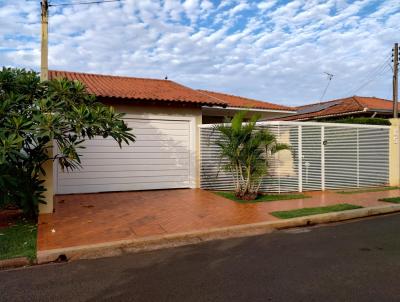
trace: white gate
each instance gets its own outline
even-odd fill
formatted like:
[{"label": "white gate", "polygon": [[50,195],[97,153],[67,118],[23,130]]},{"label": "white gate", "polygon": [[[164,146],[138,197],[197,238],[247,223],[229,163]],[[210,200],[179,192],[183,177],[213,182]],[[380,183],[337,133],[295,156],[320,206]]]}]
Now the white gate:
[{"label": "white gate", "polygon": [[[291,146],[291,151],[282,151],[276,154],[270,166],[268,175],[262,180],[261,191],[268,192],[286,192],[349,188],[365,187],[387,185],[389,181],[389,126],[365,125],[330,123],[304,122],[273,121],[275,122],[261,122],[256,125],[261,128],[266,128],[275,134],[279,142],[286,143]],[[233,190],[233,180],[230,174],[223,171],[224,160],[220,161],[219,148],[215,143],[220,136],[214,125],[201,125],[201,187],[206,189],[219,190]]]}]

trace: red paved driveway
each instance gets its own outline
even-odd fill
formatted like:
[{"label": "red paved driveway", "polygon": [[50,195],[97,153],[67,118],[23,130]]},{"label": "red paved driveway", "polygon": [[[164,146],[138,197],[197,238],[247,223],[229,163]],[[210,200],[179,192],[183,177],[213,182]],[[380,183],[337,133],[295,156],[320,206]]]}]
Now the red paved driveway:
[{"label": "red paved driveway", "polygon": [[61,195],[56,197],[55,208],[55,213],[40,215],[39,219],[38,242],[38,251],[92,244],[165,234],[195,231],[209,228],[213,228],[275,220],[269,213],[274,211],[328,205],[344,202],[365,206],[375,206],[385,204],[376,200],[381,197],[400,196],[400,190],[387,191],[370,193],[345,195],[332,192],[317,192],[307,193],[311,198],[292,200],[243,204],[232,201],[201,189],[182,189],[178,190],[143,191],[71,195]]}]

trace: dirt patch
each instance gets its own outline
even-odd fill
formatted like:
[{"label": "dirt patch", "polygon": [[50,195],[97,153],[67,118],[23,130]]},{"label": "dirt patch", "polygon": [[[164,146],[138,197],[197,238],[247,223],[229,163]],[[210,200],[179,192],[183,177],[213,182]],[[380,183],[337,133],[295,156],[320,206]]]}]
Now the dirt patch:
[{"label": "dirt patch", "polygon": [[22,215],[22,211],[18,209],[3,209],[5,210],[0,210],[0,228],[8,227],[9,226],[13,224],[17,221],[21,219]]}]

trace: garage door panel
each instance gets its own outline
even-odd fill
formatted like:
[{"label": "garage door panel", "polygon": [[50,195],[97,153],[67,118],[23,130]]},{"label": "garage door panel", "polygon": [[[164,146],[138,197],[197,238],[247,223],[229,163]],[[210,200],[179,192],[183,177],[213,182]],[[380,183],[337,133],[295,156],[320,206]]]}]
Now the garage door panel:
[{"label": "garage door panel", "polygon": [[110,178],[135,177],[143,177],[156,176],[154,175],[161,176],[172,176],[170,177],[179,176],[185,176],[189,170],[185,168],[181,169],[176,169],[166,170],[162,170],[158,169],[157,171],[144,169],[142,170],[135,169],[133,170],[126,170],[126,169],[118,171],[93,171],[89,172],[86,168],[83,172],[75,173],[64,173],[60,175],[60,179],[87,179]]},{"label": "garage door panel", "polygon": [[136,123],[128,122],[127,124],[129,128],[135,129],[135,131],[140,131],[143,129],[153,129],[172,130],[187,130],[189,129],[189,125],[181,125],[174,123],[169,124],[163,123],[153,123],[149,124],[141,123]]},{"label": "garage door panel", "polygon": [[128,154],[143,153],[154,153],[155,150],[159,153],[161,151],[167,153],[188,153],[189,150],[185,146],[171,147],[163,146],[159,146],[155,149],[153,145],[152,147],[138,147],[133,144],[131,146],[127,146],[120,148],[117,146],[95,146],[97,147],[91,146],[87,146],[86,148],[78,150],[78,153],[83,155],[81,156],[86,156],[93,153],[110,153],[114,155],[116,153],[121,154],[130,153]]},{"label": "garage door panel", "polygon": [[190,183],[190,126],[188,121],[172,121],[137,119],[127,119],[128,126],[132,128],[136,138],[136,142],[129,145],[124,144],[121,149],[112,138],[103,138],[97,137],[84,143],[85,147],[77,151],[81,156],[82,169],[63,172],[60,168],[57,177],[57,194],[101,192],[127,190],[138,190],[180,188],[189,187]]},{"label": "garage door panel", "polygon": [[148,129],[134,129],[135,135],[139,136],[142,135],[155,135],[170,136],[174,137],[177,136],[187,136],[188,129],[173,129],[175,130],[169,129],[162,129],[150,128]]},{"label": "garage door panel", "polygon": [[147,177],[141,176],[137,176],[133,177],[116,177],[94,178],[86,178],[64,179],[62,181],[62,186],[74,186],[97,185],[106,185],[108,186],[112,184],[133,184],[153,182],[153,183],[164,182],[183,182],[187,180],[187,176],[145,176]]},{"label": "garage door panel", "polygon": [[[79,193],[105,192],[110,191],[120,191],[143,190],[165,189],[182,188],[186,188],[190,185],[188,181],[182,182],[176,182],[171,181],[167,182],[162,182],[156,184],[152,182],[147,183],[143,182],[142,183],[126,184],[114,184],[112,190],[104,190],[104,185],[88,185],[81,187]],[[59,194],[70,194],[77,193],[75,186],[59,186]]]},{"label": "garage door panel", "polygon": [[[135,142],[128,145],[125,143],[122,144],[122,149],[129,147],[141,148],[142,147],[160,147],[158,146],[167,147],[183,147],[187,146],[187,140],[172,140],[174,139],[166,140],[156,140],[152,141],[139,139],[135,141]],[[119,147],[113,139],[93,139],[85,142],[86,149],[92,147],[92,146],[111,147],[117,147],[119,150]]]},{"label": "garage door panel", "polygon": [[[87,165],[82,170],[78,169],[74,170],[67,173],[60,174],[60,178],[65,174],[71,175],[70,174],[90,172],[107,172],[130,171],[160,171],[160,165],[155,165],[138,164],[134,165],[91,165],[93,166]],[[188,166],[188,161],[184,164],[161,165],[161,170],[175,170],[186,169]]]},{"label": "garage door panel", "polygon": [[189,158],[189,152],[176,152],[172,153],[164,152],[137,152],[133,153],[128,152],[100,153],[97,152],[93,153],[89,152],[82,155],[82,160],[84,157],[92,159],[114,159],[117,154],[119,160],[130,159],[184,159]]},{"label": "garage door panel", "polygon": [[189,129],[189,124],[185,122],[184,122],[170,121],[164,120],[166,121],[157,120],[139,119],[126,119],[125,121],[128,126],[134,129],[145,129],[150,128],[171,129]]},{"label": "garage door panel", "polygon": [[[133,133],[136,135],[135,143],[139,142],[156,141],[165,142],[163,141],[170,142],[182,142],[186,143],[189,136],[185,135],[168,135],[157,133],[159,134],[143,134],[139,135],[134,129]],[[112,143],[118,144],[110,137],[104,138],[96,137],[96,138],[86,141],[85,144],[88,143],[88,145],[93,144],[100,145],[104,145],[100,143],[104,140],[104,144],[107,145],[112,145]],[[129,146],[125,143],[123,143],[124,146]],[[128,144],[131,145],[132,143]]]},{"label": "garage door panel", "polygon": [[[113,158],[105,160],[104,159],[82,158],[81,163],[83,167],[88,166],[95,166],[99,165],[103,166],[112,165],[122,165],[126,166],[133,165],[138,165],[143,164],[151,166],[164,165],[189,165],[189,159],[175,158],[176,159],[166,158],[159,159],[149,158],[145,159],[141,158],[141,159],[137,158],[125,159],[123,160],[123,164],[121,164],[121,160]],[[81,169],[82,170],[85,168]]]},{"label": "garage door panel", "polygon": [[154,135],[147,134],[143,134],[139,136],[135,131],[136,139],[138,141],[187,141],[187,139],[188,137],[183,135],[181,136],[176,135],[172,136],[165,135],[161,134],[152,134]]}]

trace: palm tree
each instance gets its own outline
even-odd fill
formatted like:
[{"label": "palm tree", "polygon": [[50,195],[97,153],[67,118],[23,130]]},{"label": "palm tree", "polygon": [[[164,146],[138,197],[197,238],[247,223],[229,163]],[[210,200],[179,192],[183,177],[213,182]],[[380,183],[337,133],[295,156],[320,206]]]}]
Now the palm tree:
[{"label": "palm tree", "polygon": [[220,149],[220,159],[226,159],[227,163],[222,168],[233,175],[235,183],[235,193],[236,197],[246,200],[252,200],[256,198],[258,194],[262,179],[268,172],[269,161],[272,155],[282,150],[287,150],[291,147],[286,144],[278,143],[276,137],[267,129],[257,128],[257,123],[260,119],[260,115],[253,115],[247,123],[243,123],[248,111],[239,111],[233,118],[230,124],[215,125],[215,130],[219,132],[221,136],[216,143]]}]

